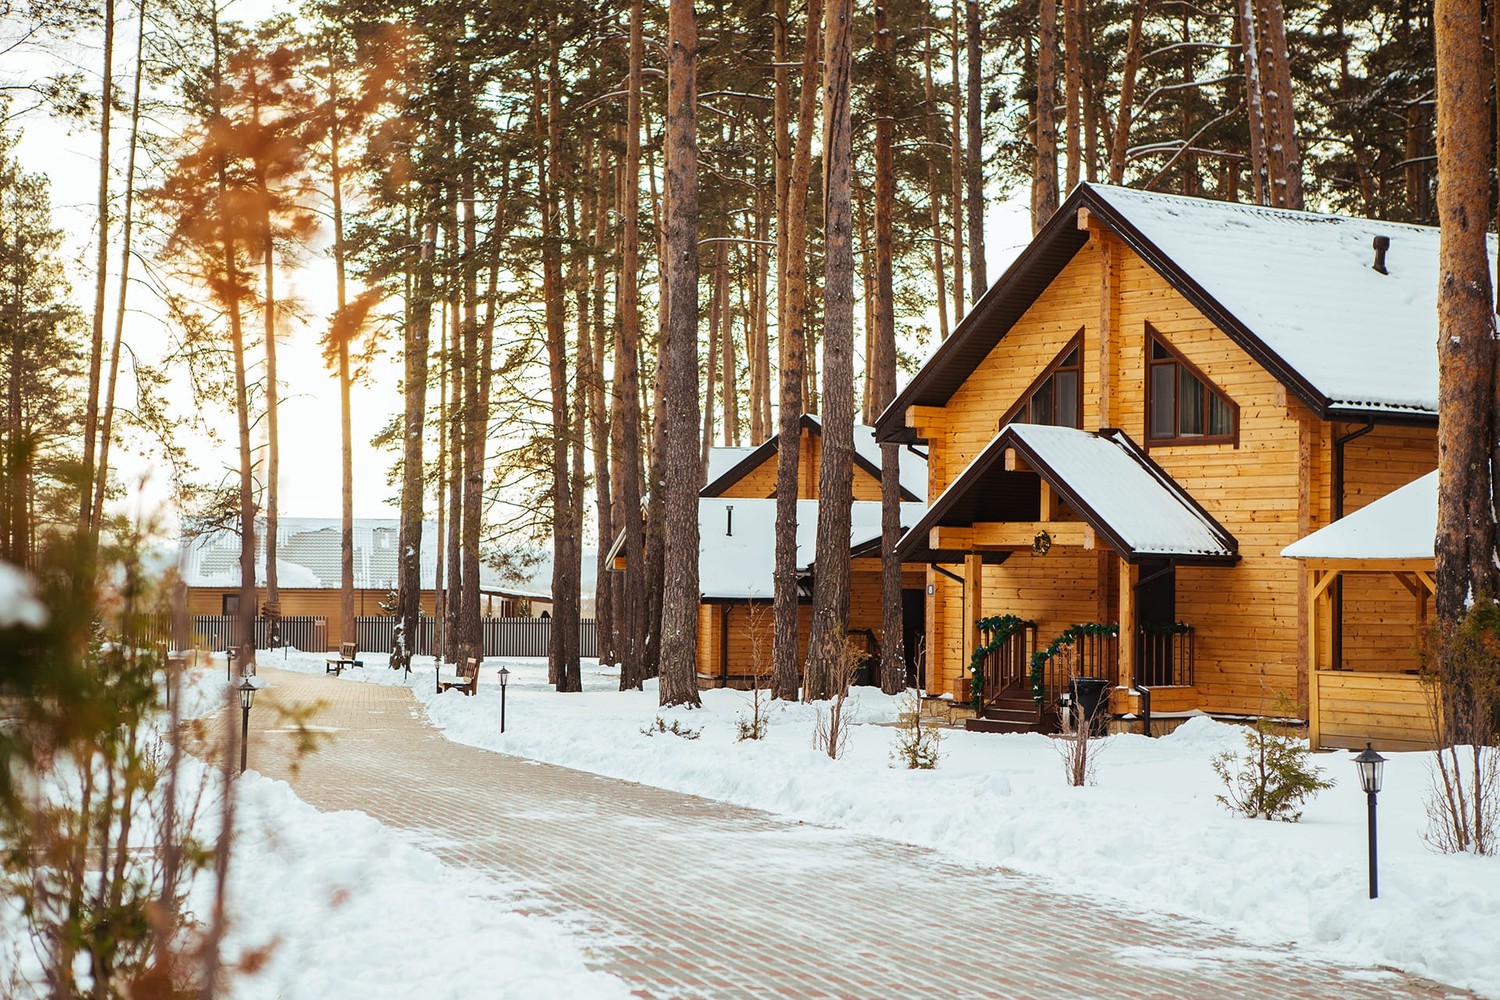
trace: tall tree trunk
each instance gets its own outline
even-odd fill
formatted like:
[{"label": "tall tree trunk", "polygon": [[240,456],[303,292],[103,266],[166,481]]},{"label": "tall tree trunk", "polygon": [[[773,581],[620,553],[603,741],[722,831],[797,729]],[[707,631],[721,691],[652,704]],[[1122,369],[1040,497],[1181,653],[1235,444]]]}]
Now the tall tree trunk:
[{"label": "tall tree trunk", "polygon": [[97,193],[97,250],[95,260],[95,298],[92,323],[84,433],[83,480],[79,503],[79,524],[92,532],[96,526],[92,524],[93,477],[99,474],[95,467],[105,314],[109,236],[109,181],[111,124],[113,105],[113,77],[112,73],[115,14],[115,0],[103,0],[103,40],[100,117],[100,154]]},{"label": "tall tree trunk", "polygon": [[720,242],[716,271],[716,282],[721,300],[720,308],[721,320],[720,342],[722,351],[720,384],[722,388],[723,432],[725,446],[738,446],[740,442],[740,423],[738,401],[738,364],[734,332],[734,312],[730,300],[731,283],[728,268],[728,245]]},{"label": "tall tree trunk", "polygon": [[1039,7],[1036,74],[1037,87],[1035,132],[1036,160],[1031,202],[1033,233],[1037,232],[1054,214],[1058,205],[1057,140],[1055,105],[1057,30],[1056,26],[1057,0],[1040,0]]},{"label": "tall tree trunk", "polygon": [[[403,339],[403,390],[404,394],[402,484],[400,498],[397,609],[400,633],[393,645],[391,667],[409,669],[410,658],[417,646],[422,610],[422,581],[420,575],[425,481],[423,453],[425,427],[429,340],[434,296],[433,270],[437,232],[435,223],[426,214],[432,210],[430,190],[423,190],[417,225],[422,240],[416,267],[416,286]],[[442,506],[441,467],[440,461],[438,501]],[[439,558],[443,555],[439,539]]]},{"label": "tall tree trunk", "polygon": [[464,373],[468,363],[463,351],[461,301],[461,283],[453,274],[459,254],[456,192],[449,188],[449,204],[444,206],[445,249],[445,287],[449,389],[448,425],[445,429],[449,458],[448,535],[446,541],[447,578],[445,588],[444,659],[450,662],[459,662],[464,635],[462,619],[463,609],[463,486],[465,479],[465,450],[463,446],[463,418],[467,410]]},{"label": "tall tree trunk", "polygon": [[796,549],[798,475],[804,370],[807,275],[806,228],[807,190],[811,166],[811,143],[816,105],[822,0],[808,0],[797,132],[786,197],[784,316],[779,335],[781,369],[777,467],[774,588],[773,697],[790,701],[797,698],[801,680],[798,633],[799,601]]},{"label": "tall tree trunk", "polygon": [[984,225],[984,200],[982,96],[982,27],[979,0],[966,0],[967,69],[966,140],[966,200],[968,231],[971,301],[976,303],[988,287]]},{"label": "tall tree trunk", "polygon": [[539,172],[539,203],[543,243],[542,262],[551,398],[553,505],[553,613],[548,652],[551,672],[558,692],[581,692],[581,668],[578,660],[579,542],[573,523],[575,507],[569,464],[572,430],[569,408],[565,289],[561,271],[561,241],[557,223],[558,186],[561,182],[560,98],[556,59],[555,19],[549,25],[549,72],[545,99],[538,80],[537,124],[545,151],[544,169]]},{"label": "tall tree trunk", "polygon": [[1260,46],[1254,0],[1239,0],[1238,24],[1245,79],[1245,99],[1248,121],[1252,200],[1258,204],[1270,204],[1271,192],[1270,166],[1268,162],[1266,110],[1264,103],[1263,69],[1260,63]]},{"label": "tall tree trunk", "polygon": [[1064,0],[1065,122],[1066,120],[1065,190],[1070,191],[1078,184],[1081,176],[1081,102],[1082,60],[1081,15],[1082,0]]},{"label": "tall tree trunk", "polygon": [[[882,2],[875,9],[876,96],[875,145],[874,240],[875,277],[872,304],[875,349],[870,380],[873,386],[872,412],[882,412],[895,397],[896,359],[893,272],[893,222],[895,201],[894,142],[894,110],[892,93],[891,44],[886,4]],[[904,632],[901,597],[901,565],[895,551],[900,532],[899,444],[882,444],[882,584],[881,689],[890,695],[905,687]],[[972,259],[981,273],[975,284],[976,299],[982,292],[982,251]],[[975,68],[973,56],[975,4],[971,3],[971,75]],[[969,120],[972,125],[976,114],[971,106]],[[971,76],[971,101],[975,97]],[[974,145],[970,147],[972,167]]]},{"label": "tall tree trunk", "polygon": [[[258,220],[260,230],[263,292],[263,330],[266,371],[265,389],[267,440],[267,467],[265,489],[266,532],[265,536],[267,639],[269,645],[279,646],[280,619],[278,570],[279,524],[279,397],[277,354],[277,304],[274,281],[275,261],[269,185],[264,168],[258,162],[255,179],[259,198],[260,216]],[[255,116],[256,131],[261,131],[258,106]]]},{"label": "tall tree trunk", "polygon": [[1296,133],[1290,63],[1282,0],[1258,0],[1257,17],[1262,55],[1261,62],[1265,123],[1268,138],[1267,149],[1272,166],[1270,198],[1273,205],[1300,210],[1303,206],[1302,169],[1299,143]]},{"label": "tall tree trunk", "polygon": [[669,305],[662,406],[663,452],[664,575],[660,671],[660,705],[699,706],[696,673],[699,600],[699,537],[696,478],[692,475],[697,449],[698,228],[699,216],[696,74],[697,27],[693,0],[671,0],[669,8],[667,129],[666,144],[667,198],[667,258],[669,269]]},{"label": "tall tree trunk", "polygon": [[952,0],[949,38],[951,59],[950,66],[951,76],[950,167],[952,210],[953,282],[953,321],[955,328],[964,316],[964,230],[966,217],[964,210],[964,168],[961,65],[960,58],[959,12],[961,0]]},{"label": "tall tree trunk", "polygon": [[1438,349],[1439,367],[1439,484],[1435,605],[1439,626],[1446,632],[1454,627],[1469,602],[1496,598],[1495,527],[1491,463],[1494,436],[1495,322],[1485,233],[1489,222],[1489,140],[1486,101],[1487,82],[1482,49],[1483,24],[1479,0],[1439,0],[1435,8],[1437,105],[1438,206],[1440,219]]},{"label": "tall tree trunk", "polygon": [[[353,520],[353,461],[350,341],[356,331],[336,325],[339,332],[337,343],[337,362],[340,396],[341,436],[340,622],[341,642],[356,642],[354,589]],[[329,57],[329,100],[330,182],[333,218],[333,250],[336,284],[336,316],[347,324],[347,290],[341,160],[341,134],[339,72],[337,57],[331,46]]]},{"label": "tall tree trunk", "polygon": [[135,189],[136,156],[138,148],[141,94],[144,62],[144,40],[147,21],[147,0],[140,0],[138,7],[137,58],[132,90],[130,129],[128,147],[120,270],[108,378],[103,403],[103,413],[99,433],[97,466],[93,469],[93,492],[92,511],[89,523],[97,528],[101,520],[109,472],[109,454],[112,442],[114,407],[128,291],[133,229],[133,205]]},{"label": "tall tree trunk", "polygon": [[716,264],[710,294],[708,343],[705,361],[705,384],[701,446],[701,457],[700,482],[706,482],[709,454],[716,431],[715,424],[715,396],[718,380],[718,347],[723,319],[721,277],[717,264],[718,254],[727,245],[722,240],[714,244]]},{"label": "tall tree trunk", "polygon": [[923,56],[924,62],[925,134],[928,153],[926,157],[932,249],[932,260],[935,290],[935,302],[938,311],[940,339],[947,340],[950,330],[947,308],[946,280],[943,247],[945,241],[942,222],[942,199],[934,153],[938,147],[934,122],[936,114],[933,69],[932,31],[927,31]]},{"label": "tall tree trunk", "polygon": [[1132,8],[1131,19],[1128,31],[1120,88],[1119,110],[1110,148],[1109,183],[1117,185],[1123,182],[1133,118],[1134,91],[1141,60],[1141,35],[1147,0],[1136,0]]},{"label": "tall tree trunk", "polygon": [[806,671],[805,697],[810,701],[832,697],[847,684],[850,548],[853,459],[853,299],[854,265],[850,182],[852,153],[850,94],[853,0],[834,0],[828,10],[824,60],[825,70],[823,129],[826,263],[823,351],[823,409],[813,614]]},{"label": "tall tree trunk", "polygon": [[615,637],[615,613],[613,577],[607,557],[611,542],[615,536],[612,495],[612,473],[610,460],[612,423],[607,407],[604,382],[605,344],[611,332],[606,320],[606,272],[608,267],[606,242],[611,171],[606,146],[601,141],[598,151],[598,181],[593,220],[593,240],[595,253],[592,276],[593,338],[589,355],[580,358],[581,376],[588,388],[588,413],[595,488],[596,520],[599,543],[596,555],[594,616],[600,664],[611,665],[619,662]]},{"label": "tall tree trunk", "polygon": [[626,565],[623,592],[624,602],[621,689],[640,688],[646,676],[647,580],[641,488],[641,442],[644,431],[641,418],[639,368],[640,327],[639,262],[641,83],[643,53],[642,0],[633,0],[631,11],[626,139],[622,170],[622,257],[619,286],[620,348],[616,362],[616,388],[621,404],[621,485],[620,498],[625,538]]},{"label": "tall tree trunk", "polygon": [[[480,597],[480,548],[486,420],[480,382],[483,368],[477,300],[478,240],[473,165],[467,163],[460,178],[463,209],[462,238],[462,267],[464,382],[464,404],[460,417],[465,471],[462,480],[462,556],[459,663],[483,657]],[[471,138],[466,134],[463,145],[470,146]]]}]

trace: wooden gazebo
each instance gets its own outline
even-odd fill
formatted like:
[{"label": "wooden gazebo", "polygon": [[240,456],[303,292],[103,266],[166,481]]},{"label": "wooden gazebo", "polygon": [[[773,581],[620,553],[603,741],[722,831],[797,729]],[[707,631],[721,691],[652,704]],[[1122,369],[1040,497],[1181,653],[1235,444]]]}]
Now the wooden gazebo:
[{"label": "wooden gazebo", "polygon": [[[1434,739],[1431,709],[1421,676],[1417,650],[1433,591],[1437,475],[1434,471],[1285,548],[1282,555],[1300,560],[1307,575],[1309,742],[1312,747],[1359,749],[1368,741],[1381,750],[1431,749]],[[1390,607],[1384,611],[1409,626],[1396,632],[1410,637],[1404,650],[1387,636],[1385,646],[1389,656],[1382,669],[1348,668],[1341,653],[1346,642],[1358,637],[1342,635],[1348,624],[1337,597],[1346,580],[1352,584],[1372,578],[1394,579],[1411,599],[1407,614]]]}]

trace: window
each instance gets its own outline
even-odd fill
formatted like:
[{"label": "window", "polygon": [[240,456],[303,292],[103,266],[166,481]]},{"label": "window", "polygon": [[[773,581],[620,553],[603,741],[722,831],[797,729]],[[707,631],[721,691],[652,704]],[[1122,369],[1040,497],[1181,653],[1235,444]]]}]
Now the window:
[{"label": "window", "polygon": [[1147,438],[1149,442],[1198,443],[1237,443],[1237,406],[1184,358],[1177,354],[1155,330],[1147,325],[1148,342],[1147,415]]},{"label": "window", "polygon": [[239,614],[240,600],[240,594],[223,594],[221,597],[221,603],[222,615],[226,617],[235,617]]},{"label": "window", "polygon": [[1000,428],[1012,422],[1054,425],[1082,428],[1082,401],[1081,397],[1082,375],[1082,329],[1071,341],[1022,396],[1020,401],[999,421]]}]

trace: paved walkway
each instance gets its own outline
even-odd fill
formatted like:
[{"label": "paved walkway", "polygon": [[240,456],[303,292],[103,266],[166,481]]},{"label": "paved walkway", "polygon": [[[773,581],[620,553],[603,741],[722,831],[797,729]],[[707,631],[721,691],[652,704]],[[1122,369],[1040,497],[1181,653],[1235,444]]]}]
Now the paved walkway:
[{"label": "paved walkway", "polygon": [[264,773],[289,779],[299,795],[322,810],[356,809],[407,832],[449,864],[482,868],[526,883],[525,910],[577,920],[594,966],[623,977],[642,997],[736,998],[1087,997],[1364,998],[1437,997],[1457,994],[1413,977],[1309,963],[1290,950],[1256,948],[1195,922],[1171,917],[1139,918],[1051,892],[1034,879],[946,862],[930,851],[780,819],[765,813],[449,743],[423,721],[408,689],[262,669],[260,678],[274,686],[258,700],[252,720],[277,727],[267,703],[293,706],[325,701],[312,723],[335,730],[333,738],[292,772],[289,739],[253,729],[249,761]]}]

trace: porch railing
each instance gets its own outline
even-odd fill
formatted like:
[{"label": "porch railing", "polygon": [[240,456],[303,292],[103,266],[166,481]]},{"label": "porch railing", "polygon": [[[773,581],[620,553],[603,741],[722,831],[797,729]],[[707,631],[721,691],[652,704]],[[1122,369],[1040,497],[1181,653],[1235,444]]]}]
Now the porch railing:
[{"label": "porch railing", "polygon": [[[982,666],[981,708],[993,702],[1008,692],[1019,688],[1023,690],[1029,681],[1031,658],[1036,646],[1036,627],[1034,623],[1021,623],[994,649],[985,656]],[[985,637],[987,644],[991,637],[986,633]]]},{"label": "porch railing", "polygon": [[1118,625],[1089,623],[1069,627],[1051,642],[1048,647],[1033,654],[1031,676],[1034,697],[1041,706],[1056,706],[1062,694],[1068,692],[1070,680],[1076,677],[1089,677],[1102,679],[1114,684],[1118,684],[1119,650]]},{"label": "porch railing", "polygon": [[1137,635],[1137,649],[1136,682],[1148,686],[1190,686],[1194,684],[1194,630],[1192,626],[1182,623],[1162,624],[1142,624]]}]

